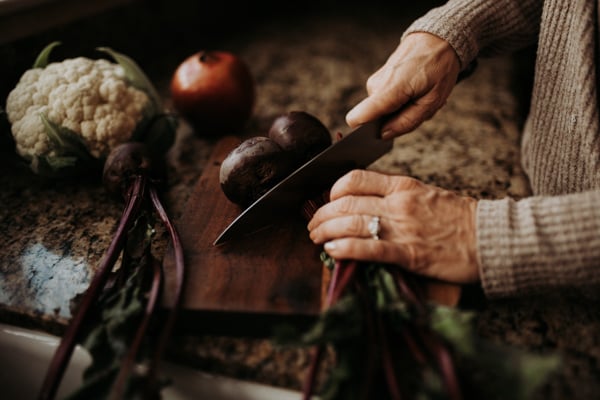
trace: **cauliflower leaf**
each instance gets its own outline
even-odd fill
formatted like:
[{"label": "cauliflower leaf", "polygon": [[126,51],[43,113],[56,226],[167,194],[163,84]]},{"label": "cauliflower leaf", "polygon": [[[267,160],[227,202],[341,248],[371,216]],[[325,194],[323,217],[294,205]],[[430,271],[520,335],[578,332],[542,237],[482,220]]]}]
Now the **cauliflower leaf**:
[{"label": "cauliflower leaf", "polygon": [[49,61],[49,58],[50,54],[54,48],[61,44],[61,42],[57,41],[55,41],[46,46],[39,54],[35,61],[33,65],[33,68],[44,68],[48,65]]},{"label": "cauliflower leaf", "polygon": [[149,96],[154,106],[154,112],[160,109],[161,100],[153,84],[143,71],[133,59],[108,47],[99,47],[96,49],[111,56],[124,70],[126,80],[133,86],[146,92]]}]

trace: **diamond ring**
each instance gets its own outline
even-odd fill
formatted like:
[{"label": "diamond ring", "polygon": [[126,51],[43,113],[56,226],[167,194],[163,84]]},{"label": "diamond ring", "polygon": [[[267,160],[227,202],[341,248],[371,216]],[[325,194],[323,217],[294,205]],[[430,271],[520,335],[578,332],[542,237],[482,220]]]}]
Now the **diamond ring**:
[{"label": "diamond ring", "polygon": [[377,240],[379,240],[380,226],[380,217],[376,216],[373,216],[368,225],[368,229],[370,234],[371,234],[372,239]]}]

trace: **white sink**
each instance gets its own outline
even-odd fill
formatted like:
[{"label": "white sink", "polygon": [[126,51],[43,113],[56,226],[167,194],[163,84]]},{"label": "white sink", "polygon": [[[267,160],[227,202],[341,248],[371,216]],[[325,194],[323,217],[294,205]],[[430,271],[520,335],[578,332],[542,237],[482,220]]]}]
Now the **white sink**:
[{"label": "white sink", "polygon": [[[36,399],[40,387],[48,364],[59,342],[59,338],[43,333],[0,323],[0,391],[2,399],[10,400],[15,399],[23,400]],[[163,372],[173,381],[171,385],[163,390],[163,399],[171,400],[299,400],[302,396],[299,392],[203,373],[180,365],[164,362],[160,364]],[[57,399],[62,398],[77,388],[82,383],[82,373],[91,360],[84,348],[77,347],[58,391]]]}]

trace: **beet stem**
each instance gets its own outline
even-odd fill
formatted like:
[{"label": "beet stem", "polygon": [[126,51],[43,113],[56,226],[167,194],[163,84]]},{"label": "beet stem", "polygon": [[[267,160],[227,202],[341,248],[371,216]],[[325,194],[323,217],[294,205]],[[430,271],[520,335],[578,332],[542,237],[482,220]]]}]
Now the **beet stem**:
[{"label": "beet stem", "polygon": [[428,349],[434,362],[437,366],[446,387],[447,394],[451,400],[460,400],[463,398],[460,387],[459,381],[457,377],[455,367],[450,352],[439,339],[430,331],[425,332],[421,329],[421,337],[423,337],[425,345]]},{"label": "beet stem", "polygon": [[364,281],[357,279],[354,286],[356,293],[361,300],[361,302],[364,312],[365,318],[363,322],[366,333],[366,342],[367,350],[366,355],[367,359],[366,374],[365,372],[366,380],[362,388],[363,392],[363,396],[359,398],[369,399],[371,396],[371,387],[379,370],[376,367],[376,359],[375,354],[380,353],[379,345],[379,341],[375,330],[376,326],[374,322],[374,317],[372,311],[372,303],[369,298],[369,295],[364,285]]},{"label": "beet stem", "polygon": [[335,303],[341,297],[343,293],[352,281],[355,275],[357,269],[358,263],[355,261],[336,261],[337,268],[340,272],[340,276],[338,276],[335,286],[330,287],[332,288],[330,297],[326,300],[326,306],[328,307]]},{"label": "beet stem", "polygon": [[[419,337],[421,337],[423,344],[430,354],[438,368],[441,374],[449,396],[453,400],[461,400],[462,396],[459,382],[451,355],[444,343],[430,331],[425,331],[422,327],[419,331]],[[412,289],[402,273],[394,268],[393,272],[394,280],[398,288],[404,296],[416,306],[418,312],[422,316],[427,313],[427,308],[425,302],[417,292]],[[421,360],[425,357],[417,348],[415,339],[406,333],[404,337],[407,344],[413,351],[413,354],[417,360]]]},{"label": "beet stem", "polygon": [[135,218],[141,206],[145,189],[146,179],[138,175],[133,181],[127,200],[125,208],[123,212],[116,231],[96,274],[90,284],[64,334],[55,352],[48,369],[39,394],[39,400],[45,400],[54,398],[76,344],[82,326],[90,309],[105,285],[111,271],[125,245],[127,233]]},{"label": "beet stem", "polygon": [[[400,387],[398,385],[394,364],[392,359],[389,335],[388,334],[389,326],[384,323],[382,316],[381,311],[373,312],[373,301],[369,294],[364,281],[357,281],[356,290],[357,294],[361,297],[365,309],[367,330],[369,341],[375,347],[380,346],[379,351],[381,358],[381,366],[391,399],[396,400],[401,400],[402,398]],[[374,357],[369,353],[370,359]]]},{"label": "beet stem", "polygon": [[183,300],[185,277],[185,264],[183,248],[177,229],[172,222],[163,206],[155,186],[151,186],[149,191],[153,206],[169,233],[174,251],[176,274],[176,281],[174,297],[174,303],[169,313],[158,344],[155,353],[154,361],[151,365],[150,376],[155,377],[159,362],[162,357],[175,324],[177,316]]},{"label": "beet stem", "polygon": [[[311,361],[308,374],[303,387],[303,400],[309,400],[313,393],[317,375],[324,350],[324,345],[318,345],[313,348],[311,356]],[[329,285],[325,302],[325,308],[328,308],[333,303],[333,295],[338,283],[340,272],[342,268],[341,263],[336,262],[333,269],[331,280]]]},{"label": "beet stem", "polygon": [[[355,274],[357,263],[354,261],[347,262],[343,261],[336,261],[334,267],[332,276],[325,301],[325,308],[332,306],[339,298],[345,289],[347,288]],[[307,400],[312,396],[320,364],[324,350],[324,345],[318,345],[313,351],[309,372],[303,388],[303,399]]]},{"label": "beet stem", "polygon": [[381,348],[382,366],[387,383],[390,395],[393,400],[399,400],[402,398],[399,386],[398,385],[394,364],[391,356],[388,333],[387,332],[388,328],[384,323],[380,314],[377,314],[376,323]]},{"label": "beet stem", "polygon": [[324,351],[325,347],[324,345],[319,345],[312,348],[311,358],[311,362],[308,373],[307,377],[303,386],[303,400],[309,400],[314,392],[314,389],[320,365]]},{"label": "beet stem", "polygon": [[450,399],[455,400],[460,400],[463,398],[458,378],[456,374],[455,366],[449,351],[443,344],[439,343],[439,349],[437,353],[438,359],[438,363],[440,366],[448,392]]},{"label": "beet stem", "polygon": [[125,393],[127,381],[137,357],[141,345],[146,333],[151,318],[156,308],[162,284],[162,272],[158,260],[152,258],[151,262],[153,270],[153,275],[152,284],[148,296],[148,300],[142,320],[136,332],[136,334],[129,350],[122,363],[111,392],[110,399],[117,400],[123,399]]}]

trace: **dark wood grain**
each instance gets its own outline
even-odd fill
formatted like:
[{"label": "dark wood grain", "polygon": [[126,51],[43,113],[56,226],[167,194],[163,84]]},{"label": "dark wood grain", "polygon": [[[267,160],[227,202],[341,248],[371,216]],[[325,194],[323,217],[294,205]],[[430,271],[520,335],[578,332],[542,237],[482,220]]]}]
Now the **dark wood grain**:
[{"label": "dark wood grain", "polygon": [[[225,197],[219,186],[219,172],[221,160],[241,141],[235,137],[225,137],[217,143],[210,160],[194,188],[177,226],[184,248],[187,274],[183,308],[179,324],[185,329],[230,332],[239,334],[266,333],[275,323],[284,322],[300,323],[310,320],[319,313],[321,306],[322,280],[325,275],[319,257],[320,249],[309,240],[305,222],[300,213],[283,217],[277,224],[261,231],[216,247],[213,243],[222,230],[242,211]],[[168,248],[164,259],[167,287],[164,300],[166,305],[172,304],[170,286],[173,282],[173,269],[172,249]]]}]

